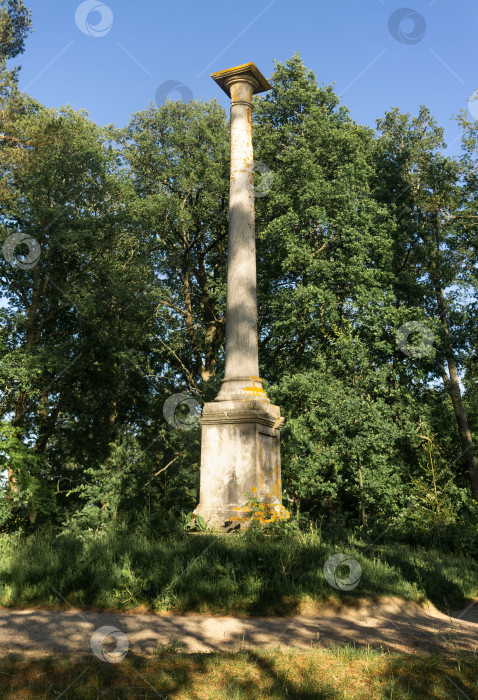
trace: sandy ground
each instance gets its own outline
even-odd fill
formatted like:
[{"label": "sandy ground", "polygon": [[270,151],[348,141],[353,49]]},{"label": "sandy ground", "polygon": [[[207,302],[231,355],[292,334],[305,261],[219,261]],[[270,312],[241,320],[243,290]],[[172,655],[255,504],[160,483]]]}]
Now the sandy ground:
[{"label": "sandy ground", "polygon": [[[161,646],[173,642],[175,651],[192,652],[232,651],[246,647],[278,647],[309,649],[311,645],[325,647],[331,644],[353,644],[357,647],[371,646],[397,653],[415,653],[421,651],[433,651],[447,656],[455,654],[455,650],[478,652],[478,599],[471,601],[467,609],[444,615],[431,605],[421,606],[394,597],[375,602],[359,601],[352,607],[325,607],[318,612],[291,617],[248,617],[214,616],[203,614],[140,614],[63,610],[25,609],[0,608],[0,655],[19,654],[26,656],[53,653],[90,653],[93,633],[105,626],[114,627],[125,635],[122,639],[122,649],[141,654],[151,654]],[[105,638],[104,631],[98,631],[94,639],[100,639],[100,648],[115,651],[115,642],[110,638],[102,648],[101,639]]]}]

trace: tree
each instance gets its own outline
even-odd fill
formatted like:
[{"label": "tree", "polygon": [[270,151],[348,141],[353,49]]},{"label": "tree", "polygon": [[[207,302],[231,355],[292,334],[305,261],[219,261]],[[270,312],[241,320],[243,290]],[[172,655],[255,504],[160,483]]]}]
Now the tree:
[{"label": "tree", "polygon": [[14,90],[18,79],[19,67],[11,69],[7,69],[7,60],[15,57],[24,52],[24,42],[26,37],[31,30],[31,13],[25,6],[23,0],[0,0],[0,100],[4,103],[6,96]]},{"label": "tree", "polygon": [[[62,493],[64,485],[83,479],[83,469],[108,457],[121,422],[135,422],[135,398],[142,388],[138,373],[125,373],[125,357],[132,364],[140,356],[149,322],[155,310],[142,299],[148,283],[152,280],[146,254],[127,217],[129,183],[120,175],[120,158],[106,131],[89,122],[86,115],[67,108],[49,111],[31,99],[23,98],[23,112],[3,122],[4,131],[24,147],[7,140],[0,150],[0,225],[1,245],[17,233],[36,241],[42,254],[27,270],[17,263],[22,260],[21,246],[15,247],[13,263],[2,258],[0,272],[1,291],[10,304],[3,312],[2,335],[4,354],[1,370],[7,395],[1,412],[16,430],[16,436],[36,454],[46,457],[46,479]],[[10,488],[21,477],[9,472]]]},{"label": "tree", "polygon": [[[38,524],[43,519],[97,527],[111,519],[145,518],[151,523],[161,514],[195,505],[199,471],[200,431],[174,428],[162,413],[170,394],[192,393],[199,404],[216,396],[224,368],[229,160],[229,125],[224,110],[215,102],[170,103],[134,114],[126,129],[100,128],[70,106],[54,111],[13,90],[0,117],[0,247],[15,235],[37,241],[40,256],[26,267],[28,246],[15,238],[0,266],[0,289],[9,306],[0,309],[0,382],[0,459],[10,472],[1,517],[4,521],[14,512]],[[270,94],[255,97],[255,157],[274,172],[267,192],[256,200],[260,368],[271,400],[278,403],[289,420],[281,435],[284,485],[299,509],[366,527],[387,522],[407,504],[419,475],[422,434],[438,434],[437,451],[450,461],[456,458],[456,438],[450,416],[460,417],[460,401],[471,431],[476,427],[476,305],[470,291],[476,288],[476,126],[465,125],[464,155],[459,164],[441,155],[440,131],[425,111],[415,121],[395,110],[380,123],[381,135],[355,123],[330,86],[320,86],[296,55],[274,69]],[[411,319],[430,326],[438,340],[429,356],[405,356],[397,341],[397,330]],[[454,391],[461,372],[467,391],[464,397]],[[465,481],[460,472],[455,490]]]},{"label": "tree", "polygon": [[336,507],[365,520],[367,508],[378,514],[393,511],[405,497],[400,488],[404,466],[401,444],[412,431],[413,414],[407,391],[400,391],[400,377],[393,361],[395,342],[393,330],[398,317],[393,290],[391,219],[385,206],[375,199],[373,191],[375,139],[372,130],[355,124],[329,85],[320,87],[297,55],[283,65],[278,63],[271,80],[272,91],[256,100],[256,156],[274,172],[271,192],[257,201],[258,281],[261,374],[270,382],[270,393],[289,417],[282,439],[284,483],[307,508],[330,513]]},{"label": "tree", "polygon": [[459,163],[441,153],[444,148],[443,132],[425,107],[421,107],[418,116],[402,115],[397,108],[386,114],[384,119],[377,122],[381,134],[377,154],[377,196],[390,206],[397,223],[394,236],[394,249],[396,278],[394,284],[398,300],[412,308],[421,305],[439,338],[435,362],[430,361],[428,369],[430,376],[440,377],[452,403],[461,444],[461,456],[470,485],[473,498],[478,500],[478,463],[460,386],[459,377],[460,364],[468,346],[469,338],[466,333],[466,312],[460,306],[460,295],[466,297],[469,282],[470,241],[463,234],[470,219],[470,211],[463,207],[463,192],[460,186],[461,169]]},{"label": "tree", "polygon": [[[125,156],[128,162],[137,194],[137,209],[141,227],[155,232],[157,251],[154,263],[159,292],[156,302],[168,311],[168,322],[160,341],[169,353],[169,362],[194,394],[200,392],[198,381],[206,382],[215,376],[219,353],[224,340],[228,183],[228,126],[223,109],[214,101],[206,104],[173,102],[134,115],[126,132]],[[209,391],[217,390],[217,383]]]}]

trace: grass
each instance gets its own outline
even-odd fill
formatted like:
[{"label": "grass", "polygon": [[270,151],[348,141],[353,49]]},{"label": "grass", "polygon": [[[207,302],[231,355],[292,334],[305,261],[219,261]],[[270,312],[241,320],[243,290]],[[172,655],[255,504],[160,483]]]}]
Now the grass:
[{"label": "grass", "polygon": [[[394,596],[418,602],[428,599],[444,611],[463,608],[469,599],[478,594],[478,564],[476,560],[400,544],[367,545],[355,539],[336,543],[324,541],[318,532],[292,535],[280,540],[264,537],[200,535],[194,536],[182,534],[161,538],[124,531],[97,535],[93,533],[82,539],[71,536],[52,537],[38,533],[25,540],[12,535],[0,535],[0,605],[58,607],[68,603],[86,608],[128,610],[140,607],[152,610],[182,612],[186,611],[258,615],[297,613],[304,602],[323,603],[333,598],[345,602],[358,598],[374,598]],[[325,579],[323,569],[325,561],[336,552],[344,552],[359,561],[362,571],[358,585],[351,591],[336,590]]]},{"label": "grass", "polygon": [[0,700],[52,699],[75,700],[130,698],[165,698],[177,700],[226,700],[267,699],[393,700],[454,699],[478,697],[478,658],[474,655],[463,656],[454,660],[428,654],[393,656],[373,649],[357,650],[351,647],[338,647],[325,650],[314,648],[308,651],[246,650],[224,654],[178,654],[164,653],[151,658],[130,654],[119,664],[104,663],[94,657],[62,656],[26,660],[19,657],[3,659],[0,669]]}]

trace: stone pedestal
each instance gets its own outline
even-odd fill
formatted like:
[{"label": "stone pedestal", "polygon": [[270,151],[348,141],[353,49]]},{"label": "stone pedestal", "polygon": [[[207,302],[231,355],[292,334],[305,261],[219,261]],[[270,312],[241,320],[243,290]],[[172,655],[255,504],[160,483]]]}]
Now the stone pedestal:
[{"label": "stone pedestal", "polygon": [[264,503],[274,503],[278,511],[281,505],[280,438],[279,431],[284,422],[278,406],[271,405],[259,376],[256,284],[254,185],[252,132],[252,95],[270,89],[270,85],[254,64],[246,64],[213,74],[214,79],[231,99],[231,139],[228,262],[226,315],[225,373],[219,393],[213,402],[205,404],[200,422],[202,427],[200,491],[200,503],[194,512],[219,528],[228,528],[239,520],[241,508],[247,501],[246,492],[252,492]]},{"label": "stone pedestal", "polygon": [[217,527],[227,529],[239,524],[241,513],[238,509],[248,501],[246,493],[253,493],[262,503],[273,504],[278,512],[281,503],[280,427],[283,423],[279,407],[263,401],[245,399],[229,401],[205,403],[200,421],[202,427],[200,503],[195,512]]}]

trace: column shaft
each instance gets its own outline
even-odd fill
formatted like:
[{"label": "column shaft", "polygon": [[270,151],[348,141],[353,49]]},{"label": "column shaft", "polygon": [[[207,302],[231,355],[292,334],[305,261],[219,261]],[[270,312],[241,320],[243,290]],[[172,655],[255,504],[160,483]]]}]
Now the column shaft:
[{"label": "column shaft", "polygon": [[252,385],[257,391],[256,397],[262,400],[269,401],[262,389],[262,383],[259,378],[256,272],[255,216],[254,197],[254,170],[252,132],[252,96],[254,84],[241,78],[230,85],[231,103],[230,189],[229,210],[228,268],[226,316],[225,374],[222,386],[216,400],[228,400],[244,396],[244,389],[249,396]]}]

